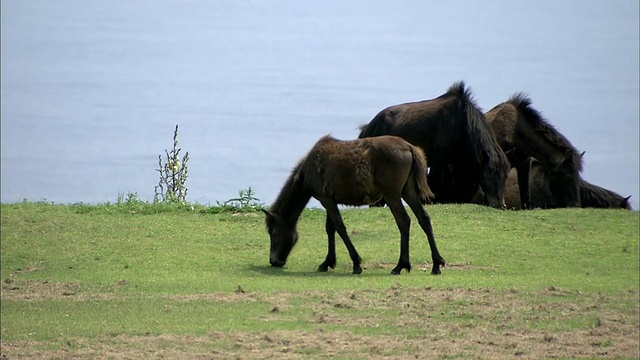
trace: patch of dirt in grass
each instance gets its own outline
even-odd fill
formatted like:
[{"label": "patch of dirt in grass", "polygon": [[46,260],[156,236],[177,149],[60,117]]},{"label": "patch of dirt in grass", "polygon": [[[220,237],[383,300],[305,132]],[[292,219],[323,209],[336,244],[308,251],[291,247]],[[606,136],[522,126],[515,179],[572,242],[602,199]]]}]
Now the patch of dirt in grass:
[{"label": "patch of dirt in grass", "polygon": [[[543,290],[540,294],[521,294],[516,290],[492,290],[456,289],[436,290],[428,287],[420,289],[406,289],[399,285],[395,285],[383,293],[372,291],[353,291],[327,298],[314,305],[313,321],[319,324],[337,326],[349,326],[382,329],[422,329],[415,334],[410,330],[406,331],[411,349],[417,350],[416,354],[431,354],[435,357],[453,355],[467,357],[499,358],[522,357],[533,358],[558,357],[613,357],[624,356],[637,357],[639,349],[639,314],[637,306],[633,311],[614,308],[618,301],[610,296],[574,294],[551,287]],[[620,294],[631,301],[638,298],[636,293]],[[336,309],[349,309],[356,316],[345,316],[345,312]],[[420,341],[410,340],[419,335]],[[370,312],[375,308],[383,313]]]},{"label": "patch of dirt in grass", "polygon": [[174,335],[146,336],[120,336],[92,340],[82,339],[70,339],[59,345],[60,349],[50,350],[38,343],[24,343],[20,344],[2,343],[2,358],[15,359],[42,359],[63,358],[86,359],[134,359],[138,358],[153,359],[195,358],[200,359],[297,359],[320,358],[382,358],[393,359],[410,358],[414,359],[419,357],[398,353],[398,348],[404,353],[411,345],[409,341],[395,336],[385,336],[371,337],[355,335],[345,331],[325,331],[309,331],[236,332],[229,333],[214,331],[204,336]]},{"label": "patch of dirt in grass", "polygon": [[210,301],[231,302],[252,301],[256,301],[261,300],[261,296],[256,293],[240,293],[237,292],[233,293],[219,293],[201,294],[179,295],[170,295],[166,297],[169,299],[179,301],[188,301],[201,300]]},{"label": "patch of dirt in grass", "polygon": [[[78,301],[91,300],[113,300],[136,297],[134,294],[126,293],[94,293],[80,292],[81,286],[75,283],[56,283],[49,280],[39,281],[34,280],[18,281],[11,278],[7,278],[2,281],[2,291],[0,294],[2,299],[18,301],[53,300],[65,299]],[[196,294],[180,295],[174,294],[162,296],[170,300],[179,301],[193,301],[198,300],[228,302],[254,301],[261,300],[262,295],[260,293],[245,291],[239,284],[237,288],[233,293],[223,293],[223,292],[204,294]],[[119,280],[111,286],[111,290],[117,290],[129,284],[126,280]]]},{"label": "patch of dirt in grass", "polygon": [[23,269],[21,268],[19,268],[13,271],[12,272],[9,276],[17,275],[23,273],[35,272],[39,270],[38,268],[33,265],[30,265]]},{"label": "patch of dirt in grass", "polygon": [[[45,344],[32,342],[14,343],[2,343],[2,358],[15,359],[40,359],[63,358],[86,359],[128,359],[137,358],[156,359],[179,358],[220,359],[298,359],[319,358],[410,359],[454,358],[503,359],[574,358],[581,357],[600,358],[635,357],[638,353],[637,335],[634,342],[631,337],[619,338],[605,330],[606,336],[589,330],[562,334],[519,330],[499,333],[488,333],[480,329],[461,329],[457,326],[446,326],[437,328],[435,333],[419,338],[412,338],[396,335],[384,335],[368,336],[340,330],[334,331],[319,329],[312,331],[237,332],[223,332],[215,331],[203,336],[180,335],[138,336],[127,336],[103,337],[96,339],[69,339],[60,344]],[[393,333],[394,329],[389,327],[388,332]]]},{"label": "patch of dirt in grass", "polygon": [[[461,271],[471,271],[483,269],[489,269],[489,267],[485,267],[468,264],[455,264],[447,263],[445,268],[446,270]],[[390,271],[398,264],[394,263],[387,263],[374,261],[372,262],[362,264],[363,270],[372,269],[387,269]],[[417,271],[430,272],[432,269],[432,264],[426,263],[419,263],[417,264],[413,264],[413,268],[412,271]]]},{"label": "patch of dirt in grass", "polygon": [[255,318],[256,322],[270,321],[277,328],[280,321],[303,320],[311,324],[303,330],[253,331],[212,331],[205,335],[103,335],[93,339],[83,338],[65,339],[49,342],[30,342],[2,343],[2,357],[14,359],[76,358],[81,359],[107,358],[114,359],[145,358],[150,359],[173,358],[231,359],[305,359],[309,358],[416,359],[447,358],[507,359],[570,358],[584,357],[595,358],[637,357],[640,345],[639,308],[628,304],[637,304],[638,291],[629,291],[612,294],[583,294],[550,287],[535,293],[524,293],[516,289],[407,288],[397,284],[385,289],[339,291],[330,293],[313,290],[297,293],[264,293],[245,291],[240,285],[234,293],[168,296],[174,300],[251,301],[270,302],[274,305],[269,312]]},{"label": "patch of dirt in grass", "polygon": [[67,298],[76,295],[80,288],[80,284],[74,283],[56,283],[49,280],[39,281],[34,280],[22,281],[16,281],[11,278],[5,278],[2,282],[1,299],[22,300],[28,301],[31,300],[42,300],[56,298]]}]

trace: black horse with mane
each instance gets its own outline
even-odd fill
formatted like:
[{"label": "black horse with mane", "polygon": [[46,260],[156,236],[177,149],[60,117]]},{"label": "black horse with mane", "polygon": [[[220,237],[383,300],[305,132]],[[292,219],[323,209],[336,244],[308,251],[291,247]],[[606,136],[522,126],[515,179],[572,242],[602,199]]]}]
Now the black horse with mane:
[{"label": "black horse with mane", "polygon": [[530,99],[524,93],[516,93],[507,101],[496,106],[486,114],[486,118],[492,128],[498,142],[507,156],[512,167],[517,169],[521,207],[525,209],[530,207],[530,191],[529,186],[531,159],[535,157],[548,172],[548,184],[550,192],[555,198],[554,202],[560,207],[580,207],[580,172],[582,168],[582,157],[568,139],[558,131],[535,109],[531,105]]},{"label": "black horse with mane", "polygon": [[476,104],[469,89],[465,89],[465,84],[461,81],[452,85],[445,94],[433,99],[390,106],[379,112],[368,124],[361,127],[360,138],[388,135],[398,136],[421,148],[429,160],[430,169],[428,179],[429,185],[435,196],[435,202],[452,203],[470,202],[479,187],[485,192],[484,204],[499,208],[504,208],[503,190],[510,167],[507,158],[495,138],[482,112]]}]

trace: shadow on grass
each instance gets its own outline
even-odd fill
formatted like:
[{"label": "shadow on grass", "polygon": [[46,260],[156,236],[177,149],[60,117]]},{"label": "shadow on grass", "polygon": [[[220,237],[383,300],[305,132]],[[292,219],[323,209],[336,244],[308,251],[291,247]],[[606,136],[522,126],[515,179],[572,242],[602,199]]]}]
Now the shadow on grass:
[{"label": "shadow on grass", "polygon": [[269,265],[261,266],[263,265],[248,265],[247,270],[269,276],[290,277],[305,277],[309,278],[318,277],[355,277],[353,278],[362,277],[387,277],[398,276],[396,275],[391,275],[389,269],[389,273],[383,273],[376,271],[371,271],[367,272],[366,270],[361,274],[355,275],[350,272],[330,270],[328,272],[308,271],[289,271],[286,266],[281,268],[269,266]]}]

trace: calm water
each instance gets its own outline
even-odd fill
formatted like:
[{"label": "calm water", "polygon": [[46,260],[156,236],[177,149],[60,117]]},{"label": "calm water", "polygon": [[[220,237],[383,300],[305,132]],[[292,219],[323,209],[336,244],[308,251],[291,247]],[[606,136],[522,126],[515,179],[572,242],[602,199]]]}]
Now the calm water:
[{"label": "calm water", "polygon": [[253,187],[264,204],[273,201],[295,162],[325,133],[346,139],[357,137],[357,127],[388,105],[440,96],[455,81],[463,79],[472,90],[479,105],[486,111],[518,91],[528,92],[535,106],[580,150],[586,151],[583,178],[632,198],[634,209],[638,209],[639,44],[638,1],[464,1],[222,1],[36,1],[2,0],[2,139],[1,158],[2,202],[41,200],[64,203],[116,201],[118,194],[137,193],[144,200],[153,200],[158,156],[171,147],[173,126],[180,125],[180,146],[191,154],[188,200],[206,204],[235,197],[240,189]]}]

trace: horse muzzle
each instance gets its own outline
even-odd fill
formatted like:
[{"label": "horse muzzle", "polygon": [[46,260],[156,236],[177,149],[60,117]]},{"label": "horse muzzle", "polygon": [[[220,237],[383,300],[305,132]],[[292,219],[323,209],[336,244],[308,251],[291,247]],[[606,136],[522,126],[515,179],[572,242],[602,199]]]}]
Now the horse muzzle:
[{"label": "horse muzzle", "polygon": [[270,259],[270,263],[272,267],[283,267],[286,263],[286,261],[274,259]]}]

